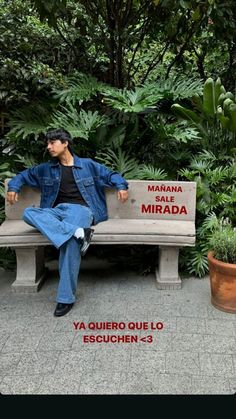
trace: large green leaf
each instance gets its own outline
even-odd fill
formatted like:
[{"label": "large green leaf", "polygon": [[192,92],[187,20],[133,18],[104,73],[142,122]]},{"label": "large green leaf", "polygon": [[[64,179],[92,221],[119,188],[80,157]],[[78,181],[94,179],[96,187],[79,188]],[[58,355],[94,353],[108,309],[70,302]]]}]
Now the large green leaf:
[{"label": "large green leaf", "polygon": [[62,127],[68,131],[71,134],[72,138],[83,138],[87,140],[89,138],[89,134],[93,132],[100,126],[107,123],[107,117],[99,115],[97,111],[94,112],[82,110],[78,113],[76,109],[72,105],[68,105],[67,107],[62,106],[61,109],[56,112],[52,115],[52,119],[50,125],[51,128],[58,128]]},{"label": "large green leaf", "polygon": [[48,109],[44,108],[43,106],[31,105],[12,112],[10,116],[9,121],[10,130],[7,136],[12,139],[16,138],[17,139],[24,139],[31,135],[37,140],[41,133],[46,133],[48,126],[50,122],[50,117]]},{"label": "large green leaf", "polygon": [[138,163],[135,159],[130,157],[129,154],[124,151],[119,147],[115,149],[108,149],[104,151],[97,154],[97,159],[107,166],[113,170],[117,171],[123,175],[128,179],[139,179],[140,168]]},{"label": "large green leaf", "polygon": [[70,103],[73,105],[79,104],[80,105],[85,101],[87,101],[97,94],[98,91],[102,89],[103,84],[98,82],[95,77],[81,73],[77,72],[70,77],[65,78],[65,87],[60,89],[53,89],[54,97],[61,103]]},{"label": "large green leaf", "polygon": [[155,93],[149,89],[140,87],[133,90],[128,90],[126,89],[122,90],[111,88],[107,88],[102,91],[104,97],[103,101],[110,106],[120,111],[125,112],[130,112],[137,113],[151,107],[155,108],[156,103],[162,96],[160,93]]},{"label": "large green leaf", "polygon": [[154,168],[153,166],[149,165],[143,165],[140,170],[139,178],[145,180],[143,179],[150,180],[163,180],[167,178],[167,174],[165,171],[165,170],[158,168]]}]

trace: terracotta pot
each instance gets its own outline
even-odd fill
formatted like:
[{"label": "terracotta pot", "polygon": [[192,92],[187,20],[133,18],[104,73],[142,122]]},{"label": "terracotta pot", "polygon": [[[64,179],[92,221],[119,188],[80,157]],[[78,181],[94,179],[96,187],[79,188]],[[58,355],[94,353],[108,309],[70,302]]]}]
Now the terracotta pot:
[{"label": "terracotta pot", "polygon": [[213,257],[213,252],[208,252],[208,259],[209,267],[211,290],[211,302],[214,307],[223,311],[232,313],[236,313],[236,264],[225,263],[218,260]]}]

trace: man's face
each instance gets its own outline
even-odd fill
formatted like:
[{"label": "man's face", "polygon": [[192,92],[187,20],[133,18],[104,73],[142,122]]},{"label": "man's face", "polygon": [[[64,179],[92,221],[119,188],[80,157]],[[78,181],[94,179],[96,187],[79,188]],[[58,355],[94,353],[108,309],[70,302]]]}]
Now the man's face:
[{"label": "man's face", "polygon": [[47,141],[47,149],[48,151],[52,157],[58,157],[62,155],[65,151],[67,148],[68,142],[62,143],[60,140],[55,139]]}]

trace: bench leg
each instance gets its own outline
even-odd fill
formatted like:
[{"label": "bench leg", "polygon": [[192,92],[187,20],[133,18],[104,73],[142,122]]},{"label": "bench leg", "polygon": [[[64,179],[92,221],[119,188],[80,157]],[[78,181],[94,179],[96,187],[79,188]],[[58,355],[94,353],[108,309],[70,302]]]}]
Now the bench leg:
[{"label": "bench leg", "polygon": [[15,282],[12,285],[12,291],[17,292],[34,292],[38,291],[42,284],[45,278],[47,272],[44,266],[44,249],[41,245],[40,247],[32,246],[32,248],[26,247],[21,247],[15,248],[16,255],[17,261],[17,273]]},{"label": "bench leg", "polygon": [[178,274],[178,261],[179,249],[175,247],[159,246],[159,263],[157,271],[156,269],[157,289],[181,289],[181,280]]}]

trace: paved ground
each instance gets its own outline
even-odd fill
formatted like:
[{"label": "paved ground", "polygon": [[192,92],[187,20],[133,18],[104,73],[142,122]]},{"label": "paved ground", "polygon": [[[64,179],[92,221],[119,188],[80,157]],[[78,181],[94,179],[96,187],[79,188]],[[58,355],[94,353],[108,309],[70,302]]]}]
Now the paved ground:
[{"label": "paved ground", "polygon": [[[209,279],[184,279],[182,291],[160,291],[156,289],[154,275],[143,277],[138,276],[133,272],[118,272],[115,268],[86,270],[86,265],[81,272],[78,300],[72,311],[64,318],[56,318],[52,315],[55,305],[54,300],[57,284],[57,271],[52,271],[48,280],[38,294],[16,294],[11,292],[10,285],[14,279],[14,274],[0,270],[0,393],[5,394],[174,394],[236,394],[236,315],[221,312],[210,305]],[[83,343],[84,335],[113,335],[134,336],[139,342],[127,343]],[[85,328],[92,322],[113,322],[125,322],[125,329],[117,331],[113,330],[101,331],[75,330],[73,323],[84,322]],[[138,328],[141,322],[147,322],[148,330],[128,330],[128,323],[137,323]],[[151,326],[155,329],[157,322],[162,322],[165,327],[161,330],[150,330]]]}]

